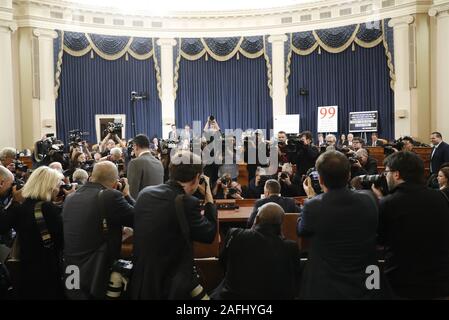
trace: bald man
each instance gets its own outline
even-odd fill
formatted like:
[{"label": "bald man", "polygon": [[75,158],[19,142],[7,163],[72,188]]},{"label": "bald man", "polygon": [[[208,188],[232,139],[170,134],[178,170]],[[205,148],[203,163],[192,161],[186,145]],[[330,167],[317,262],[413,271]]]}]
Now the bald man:
[{"label": "bald man", "polygon": [[277,203],[267,203],[260,207],[252,229],[231,228],[227,235],[224,248],[220,256],[220,261],[226,270],[224,280],[210,297],[217,299],[260,299],[264,300],[279,299],[292,299],[297,297],[300,268],[300,256],[298,246],[294,241],[284,240],[281,231],[282,224],[284,217],[284,210]]},{"label": "bald man", "polygon": [[[120,185],[117,168],[114,163],[107,161],[96,163],[93,169],[91,180],[81,187],[66,199],[63,210],[64,242],[65,246],[64,255],[67,265],[79,266],[80,272],[81,290],[67,290],[68,299],[100,299],[105,298],[106,286],[109,276],[110,265],[104,265],[99,272],[93,272],[97,265],[93,261],[97,258],[99,249],[107,249],[108,255],[108,261],[114,261],[120,258],[123,226],[133,227],[134,201],[129,195],[129,187],[125,179],[121,182],[125,185]],[[106,229],[102,222],[104,216],[106,220]],[[102,288],[98,283],[105,284]]]}]

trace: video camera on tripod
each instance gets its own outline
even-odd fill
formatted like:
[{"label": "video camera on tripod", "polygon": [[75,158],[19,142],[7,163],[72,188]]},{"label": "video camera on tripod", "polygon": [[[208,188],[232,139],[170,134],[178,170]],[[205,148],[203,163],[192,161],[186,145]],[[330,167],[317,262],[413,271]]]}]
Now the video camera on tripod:
[{"label": "video camera on tripod", "polygon": [[57,140],[54,136],[54,134],[46,134],[45,138],[36,142],[35,144],[34,153],[34,160],[39,163],[43,161],[45,159],[51,154],[59,153],[62,155],[64,151],[64,145],[61,141]]}]

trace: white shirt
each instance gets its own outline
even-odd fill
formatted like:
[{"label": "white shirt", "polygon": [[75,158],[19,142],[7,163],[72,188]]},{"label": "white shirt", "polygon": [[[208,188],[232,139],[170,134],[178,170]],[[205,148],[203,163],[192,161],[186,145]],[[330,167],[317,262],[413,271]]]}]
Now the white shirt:
[{"label": "white shirt", "polygon": [[431,154],[431,159],[432,159],[437,148],[438,148],[442,141],[439,143],[437,144],[439,145],[434,146],[434,147]]}]

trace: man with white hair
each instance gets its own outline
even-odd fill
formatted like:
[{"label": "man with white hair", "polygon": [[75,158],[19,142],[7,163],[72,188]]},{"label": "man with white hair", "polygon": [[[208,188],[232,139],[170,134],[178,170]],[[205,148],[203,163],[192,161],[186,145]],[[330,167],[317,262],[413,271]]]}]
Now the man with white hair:
[{"label": "man with white hair", "polygon": [[82,169],[76,169],[72,176],[72,180],[79,185],[83,185],[87,183],[89,177],[87,171],[86,171]]},{"label": "man with white hair", "polygon": [[357,158],[357,162],[356,162],[352,165],[351,172],[352,177],[358,176],[361,175],[373,175],[378,173],[377,164],[377,160],[369,156],[368,151],[365,149],[358,149],[355,153],[355,157]]},{"label": "man with white hair", "polygon": [[336,136],[332,134],[328,134],[327,136],[326,134],[325,142],[327,145],[328,146],[335,146],[337,141]]},{"label": "man with white hair", "polygon": [[9,147],[4,147],[0,152],[0,164],[2,165],[12,172],[16,171],[15,170],[14,160],[16,159],[16,149]]},{"label": "man with white hair", "polygon": [[[13,201],[13,187],[14,177],[12,173],[5,167],[0,165],[0,215],[5,214],[6,210],[10,207]],[[4,244],[10,246],[12,242],[11,232],[7,232],[9,233],[0,235],[0,244]]]}]

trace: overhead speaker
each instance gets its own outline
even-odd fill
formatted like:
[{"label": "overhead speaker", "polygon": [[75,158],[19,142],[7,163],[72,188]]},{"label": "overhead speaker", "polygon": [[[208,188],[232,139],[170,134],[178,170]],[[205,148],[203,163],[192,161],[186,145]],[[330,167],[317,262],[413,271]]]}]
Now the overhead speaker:
[{"label": "overhead speaker", "polygon": [[299,93],[301,96],[306,96],[310,93],[309,92],[308,90],[304,88],[300,88]]}]

